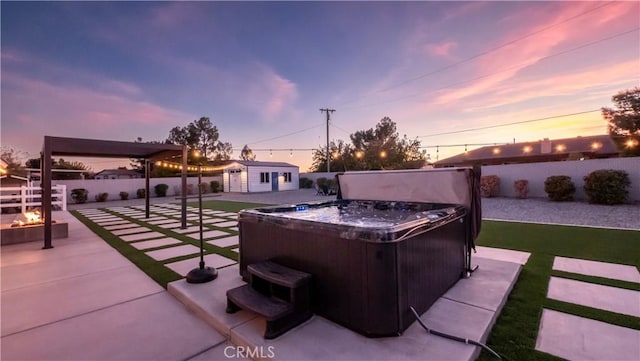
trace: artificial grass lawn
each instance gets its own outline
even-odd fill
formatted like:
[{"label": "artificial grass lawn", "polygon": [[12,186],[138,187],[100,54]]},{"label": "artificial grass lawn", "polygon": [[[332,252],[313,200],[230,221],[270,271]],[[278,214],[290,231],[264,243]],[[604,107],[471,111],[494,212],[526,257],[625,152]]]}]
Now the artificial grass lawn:
[{"label": "artificial grass lawn", "polygon": [[[572,304],[546,298],[549,279],[552,275],[635,290],[640,290],[640,284],[588,276],[577,275],[552,270],[554,256],[559,256],[630,265],[640,267],[640,232],[636,231],[614,230],[595,228],[559,226],[492,221],[483,221],[480,235],[477,241],[477,245],[530,252],[531,256],[521,272],[519,278],[488,339],[488,345],[508,360],[558,360],[559,358],[534,350],[539,327],[539,323],[543,308],[551,309],[634,329],[640,329],[640,318]],[[478,360],[496,360],[493,356],[483,351]]]},{"label": "artificial grass lawn", "polygon": [[[157,261],[144,253],[150,250],[139,250],[132,246],[131,243],[124,241],[101,226],[93,222],[77,211],[70,212],[86,226],[103,239],[111,246],[128,259],[165,289],[168,283],[181,279],[183,277],[178,274],[164,265],[165,262],[175,262],[195,257],[191,255],[176,257],[169,260]],[[199,239],[195,239],[181,234],[176,234],[159,226],[147,223],[141,220],[107,210],[104,211],[118,216],[131,222],[139,224],[166,235],[180,240],[185,243],[199,247],[200,243]],[[242,209],[259,207],[264,204],[221,201],[214,201],[209,201],[203,202],[203,209],[207,209],[236,212]],[[230,259],[237,261],[237,253],[229,249],[217,246],[204,242],[203,247],[205,254],[215,253]],[[216,229],[215,224],[204,227],[205,230]],[[168,246],[159,247],[156,249],[169,248],[176,245],[170,245]],[[187,204],[190,206],[198,206],[197,202]],[[191,221],[194,225],[198,223]],[[226,229],[220,228],[222,230],[229,231]],[[232,235],[237,233],[229,233]]]}]

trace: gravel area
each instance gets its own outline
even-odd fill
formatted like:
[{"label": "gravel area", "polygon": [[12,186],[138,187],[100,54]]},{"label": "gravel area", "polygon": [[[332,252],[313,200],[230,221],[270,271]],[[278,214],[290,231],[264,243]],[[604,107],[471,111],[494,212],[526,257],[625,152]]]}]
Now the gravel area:
[{"label": "gravel area", "polygon": [[[552,202],[546,199],[536,198],[525,199],[503,198],[482,198],[483,219],[504,220],[541,223],[579,225],[586,226],[619,228],[640,230],[640,204],[631,204],[610,206],[589,204],[584,202]],[[315,201],[335,199],[335,196],[324,196],[316,195],[316,191],[312,189],[301,189],[292,191],[253,193],[221,193],[211,197],[207,195],[203,200],[224,200],[273,204],[290,204],[308,201]],[[85,208],[96,208],[139,205],[144,204],[144,200],[135,199],[126,201],[111,201],[104,203],[68,204],[69,210]],[[151,198],[151,203],[179,202],[173,196],[164,198]]]}]

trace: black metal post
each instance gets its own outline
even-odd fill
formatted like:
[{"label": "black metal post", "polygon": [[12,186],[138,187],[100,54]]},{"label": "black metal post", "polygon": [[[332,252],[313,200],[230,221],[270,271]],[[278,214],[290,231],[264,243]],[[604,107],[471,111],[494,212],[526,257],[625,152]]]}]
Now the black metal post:
[{"label": "black metal post", "polygon": [[150,218],[150,163],[149,159],[145,159],[145,163],[144,161],[145,167],[145,218]]},{"label": "black metal post", "polygon": [[217,278],[217,269],[210,267],[205,267],[203,244],[203,235],[202,194],[201,181],[202,177],[201,166],[201,162],[198,165],[198,193],[199,215],[199,228],[200,250],[200,258],[199,267],[190,271],[187,275],[186,279],[188,283],[205,283],[213,280]]}]

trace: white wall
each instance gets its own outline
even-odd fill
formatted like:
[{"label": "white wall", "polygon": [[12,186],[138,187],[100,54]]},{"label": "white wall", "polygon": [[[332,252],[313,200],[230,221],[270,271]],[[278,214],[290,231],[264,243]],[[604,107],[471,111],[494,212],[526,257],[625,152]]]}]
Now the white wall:
[{"label": "white wall", "polygon": [[575,200],[586,200],[583,177],[593,171],[601,169],[622,170],[628,172],[631,182],[628,201],[640,201],[640,157],[627,157],[623,158],[594,159],[579,161],[565,161],[485,166],[482,167],[482,175],[497,175],[500,179],[500,197],[514,197],[515,193],[513,189],[514,180],[525,179],[529,181],[529,197],[547,197],[544,187],[544,182],[549,176],[558,175],[570,176],[576,187]]},{"label": "white wall", "polygon": [[[120,200],[119,192],[125,191],[129,193],[129,199],[136,198],[136,191],[140,188],[145,188],[145,178],[139,179],[107,179],[75,180],[53,180],[52,185],[63,184],[67,186],[67,195],[69,202],[73,202],[70,196],[71,191],[76,188],[84,188],[89,191],[88,202],[95,202],[95,195],[105,192],[109,194],[108,200]],[[181,194],[175,194],[175,186],[181,187],[181,177],[173,177],[169,178],[150,178],[150,196],[155,198],[154,186],[163,183],[168,185],[167,196],[173,198]],[[197,191],[198,177],[187,177],[187,183],[192,185],[194,191]],[[209,176],[201,178],[203,182],[208,183],[213,180],[222,182],[222,176]],[[41,182],[34,182],[35,185],[39,186]]]}]

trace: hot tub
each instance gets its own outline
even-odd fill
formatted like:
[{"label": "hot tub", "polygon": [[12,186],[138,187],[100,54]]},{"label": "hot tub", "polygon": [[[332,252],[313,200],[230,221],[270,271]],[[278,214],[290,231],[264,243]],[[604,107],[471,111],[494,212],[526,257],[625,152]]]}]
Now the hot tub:
[{"label": "hot tub", "polygon": [[247,265],[268,260],[312,275],[311,306],[314,313],[367,336],[381,336],[398,335],[415,320],[408,306],[412,306],[423,313],[466,272],[467,209],[464,205],[397,201],[339,199],[335,201],[276,206],[240,211],[239,216],[240,246],[240,273],[248,281]]}]

